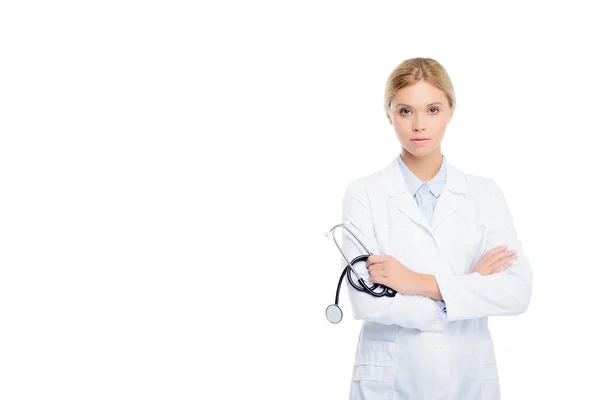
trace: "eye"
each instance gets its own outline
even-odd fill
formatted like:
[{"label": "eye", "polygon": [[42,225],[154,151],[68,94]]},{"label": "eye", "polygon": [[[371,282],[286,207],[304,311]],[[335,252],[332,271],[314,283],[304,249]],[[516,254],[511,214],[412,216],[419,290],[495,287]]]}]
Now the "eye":
[{"label": "eye", "polygon": [[[404,116],[409,115],[408,113],[404,113],[404,111],[406,111],[410,112],[410,110],[406,108],[403,108],[399,110],[399,113]],[[428,110],[430,111],[435,110],[435,112],[433,113],[431,113],[431,115],[435,115],[435,114],[439,113],[439,109],[435,107],[433,107]]]}]

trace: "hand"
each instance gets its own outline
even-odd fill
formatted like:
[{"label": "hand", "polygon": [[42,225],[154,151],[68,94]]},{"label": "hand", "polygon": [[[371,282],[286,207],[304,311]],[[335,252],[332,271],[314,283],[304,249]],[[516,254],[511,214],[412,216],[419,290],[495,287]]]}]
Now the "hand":
[{"label": "hand", "polygon": [[382,284],[403,294],[417,294],[420,282],[418,273],[409,269],[392,256],[386,255],[372,255],[367,260],[367,268],[370,274],[369,282]]},{"label": "hand", "polygon": [[507,246],[499,246],[493,249],[492,249],[485,253],[475,266],[472,272],[477,273],[483,276],[489,275],[503,271],[512,266],[512,264],[517,257],[516,252],[507,250]]}]

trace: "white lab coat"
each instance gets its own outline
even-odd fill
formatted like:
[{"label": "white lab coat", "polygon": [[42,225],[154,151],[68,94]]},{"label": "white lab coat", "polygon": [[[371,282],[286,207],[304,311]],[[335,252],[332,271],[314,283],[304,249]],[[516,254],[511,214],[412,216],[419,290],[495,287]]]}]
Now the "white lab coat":
[{"label": "white lab coat", "polygon": [[[532,271],[514,227],[512,217],[502,191],[493,179],[466,174],[447,161],[447,180],[436,206],[431,227],[408,190],[396,161],[378,171],[351,181],[348,185],[343,200],[343,219],[374,255],[391,255],[412,270],[435,275],[447,310],[446,315],[435,300],[424,296],[396,294],[394,298],[377,298],[354,289],[346,282],[354,318],[363,320],[355,356],[350,393],[350,400],[432,399],[465,400],[500,400],[500,390],[493,344],[488,328],[488,316],[518,315],[528,308],[531,295]],[[518,258],[507,271],[487,276],[469,272],[486,251],[502,244],[517,252]],[[348,234],[344,233],[342,248],[351,259],[365,253]],[[353,265],[367,283],[369,275],[364,261]]]}]

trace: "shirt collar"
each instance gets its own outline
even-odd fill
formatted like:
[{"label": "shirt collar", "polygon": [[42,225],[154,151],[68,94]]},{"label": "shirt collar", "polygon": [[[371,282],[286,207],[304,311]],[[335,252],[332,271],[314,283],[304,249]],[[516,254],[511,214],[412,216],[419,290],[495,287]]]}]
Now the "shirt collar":
[{"label": "shirt collar", "polygon": [[446,157],[442,154],[442,164],[436,176],[426,183],[420,180],[406,165],[400,156],[397,157],[399,166],[411,195],[414,196],[419,189],[425,184],[436,198],[440,196],[442,190],[446,182]]}]

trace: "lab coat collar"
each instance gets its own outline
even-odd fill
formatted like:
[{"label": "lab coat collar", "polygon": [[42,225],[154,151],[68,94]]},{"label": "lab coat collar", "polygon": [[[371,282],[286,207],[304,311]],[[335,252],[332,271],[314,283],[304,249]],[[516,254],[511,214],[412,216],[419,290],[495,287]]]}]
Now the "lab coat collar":
[{"label": "lab coat collar", "polygon": [[430,192],[437,198],[439,197],[443,188],[446,183],[446,159],[445,155],[442,155],[442,161],[441,166],[438,172],[431,180],[424,182],[413,173],[404,162],[401,156],[396,157],[408,189],[410,190],[411,195],[415,196],[422,186],[426,185]]},{"label": "lab coat collar", "polygon": [[415,201],[411,193],[400,169],[397,158],[399,154],[386,169],[384,176],[387,191],[391,201],[392,207],[402,212],[433,235],[436,227],[461,206],[465,198],[464,194],[468,193],[468,185],[464,172],[452,165],[446,156],[446,184],[441,193],[435,208],[431,225]]},{"label": "lab coat collar", "polygon": [[[397,155],[387,168],[386,183],[389,197],[394,197],[400,194],[411,193],[399,167],[400,155]],[[457,168],[451,163],[446,155],[443,155],[446,166],[446,183],[445,188],[453,192],[465,194],[468,193],[468,187],[464,172]]]}]

